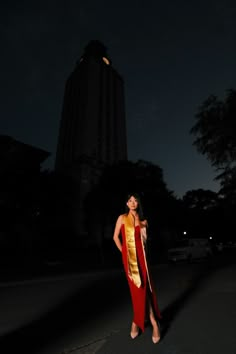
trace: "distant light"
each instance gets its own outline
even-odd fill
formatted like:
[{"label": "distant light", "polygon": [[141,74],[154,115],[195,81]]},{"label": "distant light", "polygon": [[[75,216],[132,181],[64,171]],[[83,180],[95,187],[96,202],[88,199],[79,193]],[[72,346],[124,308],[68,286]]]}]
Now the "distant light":
[{"label": "distant light", "polygon": [[102,59],[106,65],[110,65],[110,64],[109,60],[105,57],[102,57]]},{"label": "distant light", "polygon": [[186,235],[188,233],[185,231],[183,231],[183,234]]},{"label": "distant light", "polygon": [[213,237],[211,236],[209,238],[211,241]]}]

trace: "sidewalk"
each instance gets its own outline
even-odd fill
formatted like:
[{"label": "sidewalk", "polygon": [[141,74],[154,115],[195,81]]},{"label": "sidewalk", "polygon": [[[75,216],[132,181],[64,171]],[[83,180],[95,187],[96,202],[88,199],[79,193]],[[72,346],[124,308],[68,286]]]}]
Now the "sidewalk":
[{"label": "sidewalk", "polygon": [[101,272],[112,269],[116,270],[122,268],[122,263],[118,264],[116,257],[113,261],[111,260],[107,260],[102,264],[101,260],[97,259],[91,255],[86,254],[77,254],[76,256],[73,254],[69,254],[67,258],[63,259],[54,259],[49,260],[35,259],[24,259],[24,257],[18,259],[14,258],[5,262],[1,260],[0,269],[0,283],[4,283],[16,281],[20,281],[36,279],[44,277],[50,277],[63,275],[70,274],[75,274],[96,272],[100,271]]}]

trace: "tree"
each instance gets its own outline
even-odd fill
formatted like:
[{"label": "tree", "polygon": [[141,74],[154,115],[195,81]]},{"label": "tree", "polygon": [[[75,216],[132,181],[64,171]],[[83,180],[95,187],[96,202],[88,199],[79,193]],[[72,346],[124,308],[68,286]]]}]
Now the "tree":
[{"label": "tree", "polygon": [[206,155],[214,167],[218,169],[222,168],[225,169],[235,167],[236,157],[236,118],[235,120],[236,112],[236,91],[231,89],[227,91],[226,97],[224,101],[218,99],[216,96],[212,95],[201,105],[199,111],[196,115],[197,122],[189,132],[197,137],[193,143],[202,154]]},{"label": "tree", "polygon": [[214,207],[217,206],[218,202],[218,198],[217,193],[210,190],[196,189],[198,190],[193,190],[186,192],[184,196],[183,197],[183,201],[186,207],[190,209],[194,209],[193,208],[201,210],[206,210]]},{"label": "tree", "polygon": [[185,225],[191,236],[195,235],[203,237],[215,236],[218,231],[220,226],[222,222],[222,213],[220,213],[220,208],[218,194],[210,190],[197,189],[186,192],[182,199],[185,209],[186,221]]},{"label": "tree", "polygon": [[235,201],[236,191],[235,187],[236,183],[236,118],[236,90],[231,89],[226,91],[226,96],[224,100],[220,100],[217,96],[213,95],[209,96],[200,107],[198,112],[196,115],[197,123],[191,128],[190,133],[194,135],[195,139],[193,143],[199,152],[206,156],[216,171],[221,173],[215,178],[221,182],[221,193],[225,196],[232,196]]},{"label": "tree", "polygon": [[[236,207],[236,118],[236,90],[231,89],[226,91],[226,95],[223,101],[214,95],[209,96],[200,107],[198,112],[196,115],[197,122],[189,132],[195,136],[193,144],[196,146],[198,151],[204,155],[206,155],[211,164],[219,174],[216,178],[220,183],[221,188],[218,194],[218,199],[219,205],[218,212],[221,218],[221,225],[224,225],[224,230],[235,229],[236,225],[235,217]],[[228,231],[224,231],[225,236]]]},{"label": "tree", "polygon": [[[150,162],[142,160],[136,162],[124,161],[111,165],[105,167],[99,181],[90,192],[87,196],[85,203],[85,207],[88,217],[88,226],[92,228],[91,233],[92,235],[96,234],[94,228],[96,228],[97,238],[97,245],[102,252],[103,250],[103,243],[107,241],[111,245],[111,238],[116,219],[124,211],[126,196],[130,193],[138,192],[141,196],[145,214],[148,218],[149,224],[149,238],[153,244],[160,242],[160,231],[161,227],[169,227],[171,224],[172,215],[175,215],[174,208],[174,201],[176,200],[171,191],[168,190],[164,181],[162,169],[158,166]],[[104,230],[110,230],[107,238]],[[155,246],[151,248],[155,249]]]}]

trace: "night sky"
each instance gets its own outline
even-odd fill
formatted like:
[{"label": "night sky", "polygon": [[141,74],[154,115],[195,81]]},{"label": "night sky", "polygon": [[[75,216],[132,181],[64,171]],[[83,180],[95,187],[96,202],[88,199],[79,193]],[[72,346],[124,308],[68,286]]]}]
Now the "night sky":
[{"label": "night sky", "polygon": [[18,140],[49,151],[52,155],[43,166],[53,168],[64,92],[65,82],[90,40],[98,39],[103,42],[115,68],[123,78],[125,83],[125,91],[128,149],[128,158],[133,161],[143,159],[158,165],[163,169],[164,178],[168,188],[181,197],[186,191],[200,188],[218,191],[219,187],[213,180],[216,174],[205,156],[200,155],[192,145],[194,138],[189,132],[195,121],[194,116],[202,102],[211,94],[224,98],[227,89],[236,88],[236,0],[162,1],[134,1],[82,0],[64,1],[60,0],[36,1],[6,1],[1,5],[0,18],[1,53],[0,58],[1,75],[0,88],[1,105],[0,134],[7,134]]}]

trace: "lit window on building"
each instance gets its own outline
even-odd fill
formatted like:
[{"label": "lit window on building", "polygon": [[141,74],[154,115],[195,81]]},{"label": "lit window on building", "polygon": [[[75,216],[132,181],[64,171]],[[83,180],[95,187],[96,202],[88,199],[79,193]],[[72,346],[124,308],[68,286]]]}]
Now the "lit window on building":
[{"label": "lit window on building", "polygon": [[110,64],[109,60],[105,57],[102,57],[102,59],[106,65],[110,65]]}]

